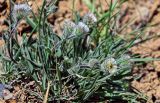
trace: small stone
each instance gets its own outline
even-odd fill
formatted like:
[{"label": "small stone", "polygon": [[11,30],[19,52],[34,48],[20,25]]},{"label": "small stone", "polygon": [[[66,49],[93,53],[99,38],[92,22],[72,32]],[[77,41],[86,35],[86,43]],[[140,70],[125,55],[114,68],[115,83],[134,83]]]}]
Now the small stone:
[{"label": "small stone", "polygon": [[4,100],[7,100],[12,98],[13,96],[12,92],[11,94],[9,90],[5,89],[3,91],[3,96]]},{"label": "small stone", "polygon": [[148,71],[152,71],[156,68],[154,68],[152,63],[148,63],[146,67],[146,68]]},{"label": "small stone", "polygon": [[157,72],[151,72],[147,73],[144,77],[141,77],[143,78],[139,81],[143,83],[149,82],[151,82],[155,79],[158,78]]},{"label": "small stone", "polygon": [[160,103],[160,100],[156,100],[155,103]]},{"label": "small stone", "polygon": [[153,62],[155,67],[155,71],[160,72],[160,61],[155,61]]},{"label": "small stone", "polygon": [[150,12],[148,8],[146,7],[140,7],[139,9],[140,15],[142,20],[147,20],[149,18]]},{"label": "small stone", "polygon": [[160,85],[160,81],[157,77],[157,79],[155,79],[152,83],[151,87],[154,89],[155,88],[159,85]]},{"label": "small stone", "polygon": [[0,4],[3,4],[5,1],[6,0],[0,0]]},{"label": "small stone", "polygon": [[148,91],[146,94],[149,98],[153,97],[151,96],[154,95],[156,91],[154,90],[150,90],[152,91]]},{"label": "small stone", "polygon": [[155,95],[156,99],[160,99],[160,86],[158,86],[157,88],[156,86],[156,91]]},{"label": "small stone", "polygon": [[32,6],[33,2],[34,1],[29,1],[28,4],[30,6]]}]

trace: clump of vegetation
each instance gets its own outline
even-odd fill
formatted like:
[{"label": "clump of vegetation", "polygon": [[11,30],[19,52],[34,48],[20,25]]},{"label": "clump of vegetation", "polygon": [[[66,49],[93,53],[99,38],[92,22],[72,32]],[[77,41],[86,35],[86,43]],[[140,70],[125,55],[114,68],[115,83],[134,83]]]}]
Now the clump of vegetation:
[{"label": "clump of vegetation", "polygon": [[[87,102],[114,101],[120,101],[137,103],[146,99],[136,91],[130,86],[131,76],[132,67],[133,61],[131,56],[129,56],[128,49],[132,46],[133,42],[128,43],[118,36],[114,35],[113,31],[108,28],[115,23],[113,18],[117,15],[112,14],[114,10],[118,4],[111,4],[110,9],[108,12],[101,16],[97,14],[97,18],[93,12],[88,13],[82,17],[75,11],[74,20],[66,20],[64,23],[63,34],[60,36],[54,33],[50,25],[47,21],[47,16],[55,9],[50,7],[55,3],[50,1],[50,5],[46,5],[46,0],[44,0],[42,7],[38,16],[37,16],[32,13],[32,17],[24,16],[23,12],[31,12],[31,9],[25,4],[17,6],[16,4],[13,14],[18,10],[20,14],[17,18],[17,14],[13,16],[14,22],[11,22],[11,26],[4,36],[6,47],[2,56],[5,73],[4,78],[0,79],[4,82],[14,80],[19,77],[20,78],[26,77],[30,80],[34,80],[39,88],[41,93],[38,95],[35,94],[37,98],[42,101],[45,94],[47,90],[47,83],[51,84],[48,87],[49,92],[48,101],[60,101],[83,102]],[[22,35],[23,38],[20,44],[17,39],[16,24],[23,18],[25,18],[27,22],[33,29],[29,37],[25,34]],[[36,39],[32,34],[37,33]],[[23,8],[23,5],[27,6]]]}]

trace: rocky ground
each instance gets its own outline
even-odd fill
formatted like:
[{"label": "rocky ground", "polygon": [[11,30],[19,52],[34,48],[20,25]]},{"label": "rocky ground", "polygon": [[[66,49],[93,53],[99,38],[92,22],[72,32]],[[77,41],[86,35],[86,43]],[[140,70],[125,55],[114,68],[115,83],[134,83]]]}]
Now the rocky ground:
[{"label": "rocky ground", "polygon": [[[138,43],[132,48],[129,50],[134,54],[138,54],[142,57],[149,57],[160,58],[160,18],[160,0],[128,0],[127,2],[122,5],[121,10],[120,16],[118,22],[118,27],[122,27],[123,25],[128,24],[123,30],[119,31],[118,32],[119,35],[123,37],[127,40],[129,40],[135,36],[136,35],[129,35],[130,32],[134,30],[138,30],[138,29],[143,27],[148,26],[143,32],[144,32],[142,38],[138,39]],[[140,76],[138,79],[133,81],[131,85],[149,97],[149,102],[160,103],[160,79],[159,81],[160,75],[160,61],[154,61],[152,62],[148,62],[144,64],[142,65],[144,66],[136,66],[134,70],[133,71],[133,75],[136,77]],[[60,0],[57,4],[58,8],[57,12],[49,16],[48,20],[52,25],[53,23],[53,30],[58,33],[61,34],[62,25],[64,20],[64,19],[68,18],[71,19],[72,17],[72,0]],[[9,0],[0,0],[0,37],[2,37],[4,29],[5,30],[7,30],[8,26],[5,21],[9,14],[9,9],[10,5],[9,4]],[[79,12],[80,10],[80,15],[82,15],[87,12],[89,11],[89,10],[86,5],[81,1],[83,0],[75,0],[75,7]],[[17,29],[20,35],[19,38],[21,38],[21,34],[25,32],[29,32],[30,31],[30,27],[24,22],[26,21],[21,21]],[[42,0],[29,0],[29,5],[33,7],[32,8],[34,12],[37,12],[37,6],[41,6]],[[96,8],[99,9],[100,5],[102,5],[102,9],[105,11],[109,10],[107,5],[106,0],[97,0],[96,3]],[[21,3],[25,1],[26,0],[16,0],[16,3]],[[0,46],[4,45],[4,41],[2,39],[0,42]],[[20,89],[16,87],[17,91]],[[16,103],[13,101],[9,103]],[[127,34],[127,39],[126,37]]]}]

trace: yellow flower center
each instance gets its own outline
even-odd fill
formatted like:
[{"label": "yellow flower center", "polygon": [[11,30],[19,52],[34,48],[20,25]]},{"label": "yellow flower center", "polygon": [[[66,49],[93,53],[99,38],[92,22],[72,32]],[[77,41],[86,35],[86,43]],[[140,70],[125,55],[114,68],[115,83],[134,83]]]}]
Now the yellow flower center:
[{"label": "yellow flower center", "polygon": [[114,67],[113,63],[109,63],[111,62],[107,63],[106,67],[109,69],[113,69],[113,65]]}]

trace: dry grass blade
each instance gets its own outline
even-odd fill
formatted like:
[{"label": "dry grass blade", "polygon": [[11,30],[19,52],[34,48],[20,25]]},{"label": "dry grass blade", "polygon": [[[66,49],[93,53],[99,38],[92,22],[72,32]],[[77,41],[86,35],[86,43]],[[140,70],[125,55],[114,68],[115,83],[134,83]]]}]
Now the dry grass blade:
[{"label": "dry grass blade", "polygon": [[48,84],[46,93],[44,97],[43,103],[47,103],[49,92],[51,81],[48,81]]}]

